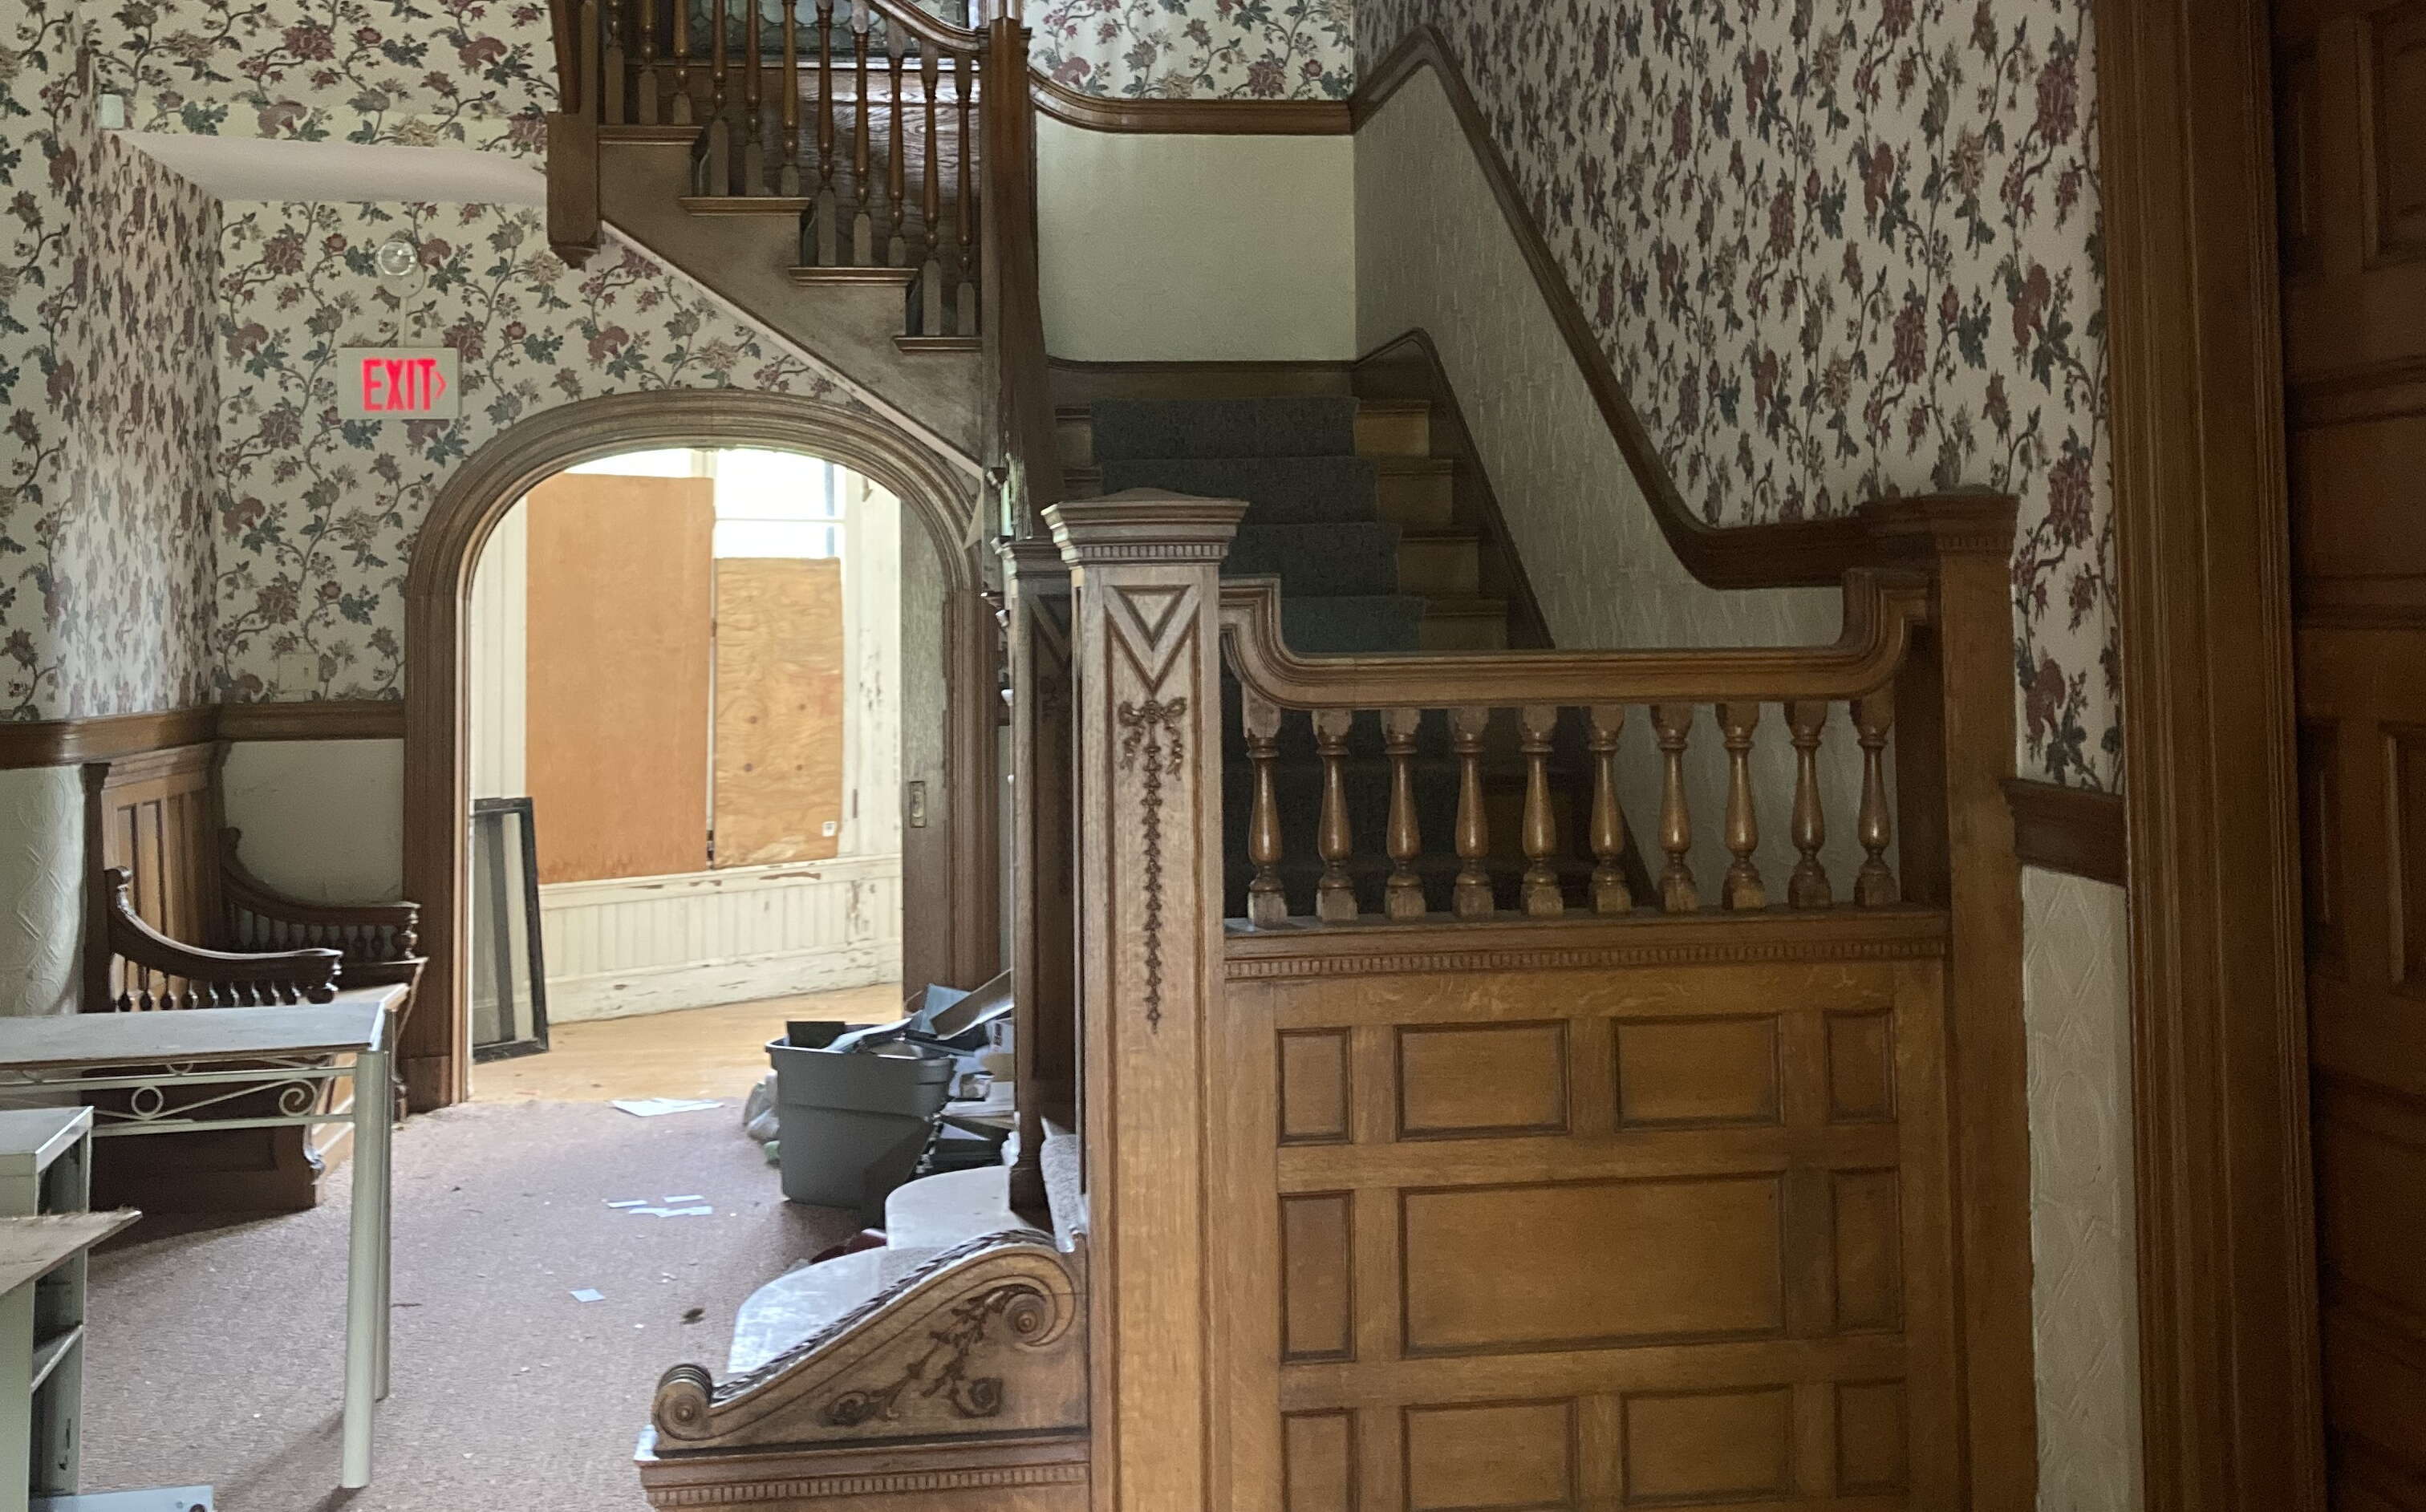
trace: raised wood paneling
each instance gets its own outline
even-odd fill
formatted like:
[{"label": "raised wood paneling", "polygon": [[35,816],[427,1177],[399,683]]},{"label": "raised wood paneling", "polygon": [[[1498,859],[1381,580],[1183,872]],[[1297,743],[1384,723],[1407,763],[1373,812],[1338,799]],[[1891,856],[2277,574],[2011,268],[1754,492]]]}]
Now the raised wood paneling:
[{"label": "raised wood paneling", "polygon": [[136,910],[148,924],[175,940],[207,946],[219,938],[218,875],[218,854],[209,792],[214,748],[196,744],[114,761],[100,791],[101,852],[97,866],[129,868],[134,875],[131,894]]},{"label": "raised wood paneling", "polygon": [[752,866],[831,858],[838,853],[844,815],[844,600],[840,558],[726,558],[715,561],[713,818],[717,866]]},{"label": "raised wood paneling", "polygon": [[2369,218],[2371,233],[2370,263],[2401,261],[2426,256],[2426,5],[2411,0],[2375,11],[2367,21],[2369,152],[2374,169]]},{"label": "raised wood paneling", "polygon": [[1491,1512],[1572,1507],[1577,1501],[1575,1404],[1565,1401],[1411,1407],[1405,1411],[1406,1505],[1408,1512]]},{"label": "raised wood paneling", "polygon": [[1624,1498],[1630,1505],[1656,1505],[1785,1497],[1794,1492],[1791,1390],[1781,1387],[1744,1391],[1628,1394],[1623,1404],[1625,1442]]},{"label": "raised wood paneling", "polygon": [[1617,1120],[1624,1127],[1735,1123],[1774,1124],[1781,1113],[1778,1019],[1765,1016],[1647,1021],[1619,1024],[1615,1034]]},{"label": "raised wood paneling", "polygon": [[[1291,940],[1234,936],[1221,1064],[1270,1080],[1225,1089],[1236,1115],[1217,1140],[1223,1188],[1264,1214],[1239,1223],[1232,1276],[1280,1275],[1280,1295],[1225,1292],[1240,1505],[1266,1495],[1295,1512],[1409,1512],[1413,1509],[1675,1506],[1941,1511],[1961,1502],[1953,1268],[1943,1089],[1941,922],[1912,909],[1872,940],[1831,939],[1829,919],[1741,922],[1742,957],[1699,921],[1577,922],[1512,938],[1497,927],[1338,931],[1327,955]],[[1548,1128],[1512,1133],[1516,1116]]]},{"label": "raised wood paneling", "polygon": [[1400,1138],[1560,1133],[1567,1122],[1567,1056],[1565,1025],[1547,1023],[1402,1029],[1398,1037]]}]

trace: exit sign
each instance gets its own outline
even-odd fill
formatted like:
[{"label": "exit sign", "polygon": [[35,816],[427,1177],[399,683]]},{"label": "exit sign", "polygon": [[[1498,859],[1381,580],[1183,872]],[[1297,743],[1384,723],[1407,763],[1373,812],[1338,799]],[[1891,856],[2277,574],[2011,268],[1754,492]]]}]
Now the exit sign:
[{"label": "exit sign", "polygon": [[338,354],[338,407],[341,419],[454,419],[459,415],[457,351],[451,347],[429,348],[344,348]]}]

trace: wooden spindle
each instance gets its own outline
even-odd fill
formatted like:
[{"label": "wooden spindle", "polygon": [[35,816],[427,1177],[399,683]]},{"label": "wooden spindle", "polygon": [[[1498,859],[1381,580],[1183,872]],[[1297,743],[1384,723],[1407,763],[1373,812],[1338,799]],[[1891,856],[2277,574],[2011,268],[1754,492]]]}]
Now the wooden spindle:
[{"label": "wooden spindle", "polygon": [[1392,867],[1385,888],[1384,911],[1394,921],[1418,918],[1428,911],[1420,878],[1414,867],[1421,853],[1420,827],[1416,812],[1413,770],[1421,715],[1417,709],[1388,710],[1383,717],[1386,752],[1392,776],[1386,845]]},{"label": "wooden spindle", "polygon": [[946,289],[940,258],[942,199],[942,141],[938,129],[938,100],[941,61],[935,47],[922,46],[920,61],[924,126],[921,215],[920,332],[943,334]]},{"label": "wooden spindle", "polygon": [[958,122],[957,204],[955,219],[958,250],[953,309],[953,334],[973,335],[978,333],[976,173],[977,138],[973,127],[975,100],[976,58],[962,53],[954,58]]},{"label": "wooden spindle", "polygon": [[887,105],[889,120],[886,192],[888,233],[883,257],[884,266],[901,267],[907,264],[907,242],[905,233],[907,195],[905,119],[902,100],[907,43],[907,34],[899,27],[888,27],[887,47],[890,64],[890,82]]},{"label": "wooden spindle", "polygon": [[1664,704],[1653,706],[1651,712],[1658,746],[1663,756],[1663,791],[1659,844],[1668,859],[1660,879],[1663,910],[1673,913],[1695,911],[1699,908],[1698,893],[1689,859],[1692,839],[1690,807],[1686,794],[1684,762],[1693,716],[1692,705]]},{"label": "wooden spindle", "polygon": [[1616,785],[1616,755],[1625,718],[1624,706],[1593,706],[1589,712],[1588,746],[1593,764],[1592,847],[1596,863],[1592,877],[1593,911],[1605,915],[1627,913],[1634,907],[1623,862],[1626,843],[1625,827]]},{"label": "wooden spindle", "polygon": [[639,15],[638,30],[638,94],[636,119],[642,124],[659,123],[663,91],[658,61],[658,0],[637,0]]},{"label": "wooden spindle", "polygon": [[1758,843],[1758,825],[1750,770],[1750,755],[1762,707],[1757,702],[1727,702],[1715,707],[1728,760],[1728,792],[1722,842],[1734,858],[1723,878],[1722,901],[1729,909],[1749,910],[1766,908],[1765,887],[1754,858]]},{"label": "wooden spindle", "polygon": [[855,121],[853,168],[856,211],[853,226],[851,262],[855,266],[873,264],[873,218],[871,207],[871,160],[870,103],[868,95],[869,14],[864,0],[854,5],[852,18],[855,78]]},{"label": "wooden spindle", "polygon": [[623,123],[626,119],[626,50],[624,42],[624,14],[628,0],[604,0],[602,18],[605,29],[601,60],[599,121],[603,123]]},{"label": "wooden spindle", "polygon": [[1853,716],[1863,758],[1863,780],[1856,835],[1867,855],[1855,882],[1855,902],[1862,907],[1890,906],[1900,901],[1900,887],[1884,855],[1894,836],[1885,781],[1884,755],[1893,725],[1892,693],[1882,693],[1854,700]]},{"label": "wooden spindle", "polygon": [[745,132],[741,149],[741,193],[746,196],[762,196],[768,191],[763,72],[763,19],[759,0],[739,0],[745,15],[744,71],[744,100]]},{"label": "wooden spindle", "polygon": [[1452,744],[1460,767],[1455,844],[1461,863],[1453,893],[1453,911],[1460,918],[1484,917],[1495,911],[1496,902],[1485,862],[1489,850],[1488,818],[1485,812],[1481,773],[1482,741],[1491,712],[1488,708],[1464,707],[1451,711]]},{"label": "wooden spindle", "polygon": [[1313,721],[1324,778],[1317,847],[1323,865],[1317,894],[1317,918],[1325,923],[1351,923],[1359,912],[1347,863],[1352,856],[1352,835],[1347,810],[1344,779],[1348,738],[1354,718],[1351,711],[1318,711]]},{"label": "wooden spindle", "polygon": [[1253,774],[1253,789],[1248,836],[1248,856],[1255,870],[1248,890],[1248,918],[1253,926],[1269,927],[1286,922],[1287,907],[1279,872],[1284,847],[1274,784],[1274,764],[1278,754],[1279,709],[1249,694],[1244,701],[1243,725]]},{"label": "wooden spindle", "polygon": [[672,94],[670,116],[673,124],[688,124],[694,121],[694,110],[690,89],[689,67],[691,56],[688,0],[669,0],[671,9],[671,44],[674,60],[671,72]]},{"label": "wooden spindle", "polygon": [[729,195],[732,187],[733,140],[729,111],[728,48],[728,0],[713,0],[711,18],[713,31],[710,58],[711,100],[706,134],[706,193],[716,196]]},{"label": "wooden spindle", "polygon": [[[781,100],[779,111],[780,146],[775,191],[784,197],[799,196],[802,190],[802,176],[800,169],[800,77],[798,62],[798,9],[801,0],[781,0],[783,10],[781,24]],[[819,97],[821,108],[826,96],[821,92]]]},{"label": "wooden spindle", "polygon": [[1795,909],[1823,909],[1833,902],[1830,880],[1819,854],[1825,843],[1825,823],[1818,774],[1818,755],[1829,709],[1823,701],[1806,700],[1787,703],[1786,713],[1797,759],[1797,771],[1790,836],[1801,856],[1789,881],[1788,902]]},{"label": "wooden spindle", "polygon": [[1520,713],[1520,748],[1526,763],[1526,790],[1522,813],[1521,844],[1528,863],[1523,877],[1521,903],[1528,915],[1551,918],[1563,913],[1563,899],[1552,858],[1556,847],[1556,827],[1549,791],[1548,762],[1559,712],[1555,706],[1527,706]]}]

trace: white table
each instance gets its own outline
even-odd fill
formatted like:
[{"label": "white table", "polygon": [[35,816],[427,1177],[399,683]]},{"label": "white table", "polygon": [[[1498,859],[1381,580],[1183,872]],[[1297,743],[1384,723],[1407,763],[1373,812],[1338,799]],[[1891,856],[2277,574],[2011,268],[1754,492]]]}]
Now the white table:
[{"label": "white table", "polygon": [[[93,1137],[108,1138],[216,1128],[256,1128],[351,1121],[354,1163],[348,1250],[342,1487],[356,1489],[370,1484],[374,1404],[387,1395],[390,1271],[392,1097],[387,1030],[392,1006],[407,990],[400,986],[351,990],[326,1005],[0,1018],[0,1094],[34,1088],[77,1093],[126,1089],[131,1095],[124,1110],[97,1109]],[[278,1114],[244,1117],[214,1114],[266,1085],[278,1086]],[[351,1082],[351,1108],[322,1112],[322,1089],[341,1079]]]}]

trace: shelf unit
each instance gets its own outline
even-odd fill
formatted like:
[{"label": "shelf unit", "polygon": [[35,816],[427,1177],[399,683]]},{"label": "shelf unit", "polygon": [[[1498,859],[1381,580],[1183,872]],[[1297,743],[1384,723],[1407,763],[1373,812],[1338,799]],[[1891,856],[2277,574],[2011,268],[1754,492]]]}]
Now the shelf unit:
[{"label": "shelf unit", "polygon": [[[0,1485],[0,1508],[24,1505],[20,1496],[43,1497],[71,1494],[78,1489],[81,1452],[81,1417],[88,1260],[80,1251],[63,1261],[36,1283],[33,1304],[33,1345],[27,1401],[0,1403],[0,1423],[11,1436],[24,1434],[24,1485]],[[0,1110],[0,1218],[82,1214],[89,1209],[92,1110],[79,1106]],[[0,1465],[12,1469],[17,1454],[14,1443],[0,1446]]]}]

